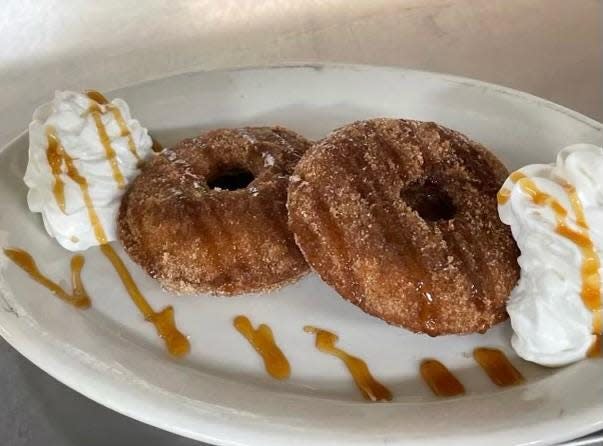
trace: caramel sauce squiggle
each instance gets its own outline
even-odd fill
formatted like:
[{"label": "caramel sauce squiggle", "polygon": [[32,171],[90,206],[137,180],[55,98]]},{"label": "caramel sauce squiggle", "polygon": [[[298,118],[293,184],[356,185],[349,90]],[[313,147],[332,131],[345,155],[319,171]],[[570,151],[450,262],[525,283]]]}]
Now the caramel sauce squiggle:
[{"label": "caramel sauce squiggle", "polygon": [[254,329],[249,319],[246,316],[240,315],[234,319],[233,324],[239,333],[245,337],[262,358],[264,363],[265,368],[269,375],[276,379],[282,380],[290,377],[290,364],[282,351],[275,342],[272,330],[265,324],[260,324],[257,329]]},{"label": "caramel sauce squiggle", "polygon": [[29,275],[32,279],[46,288],[53,294],[65,302],[77,308],[84,309],[90,307],[91,301],[86,291],[81,278],[81,272],[85,262],[84,256],[78,255],[73,256],[70,263],[71,275],[72,293],[68,293],[59,285],[41,273],[33,257],[27,252],[21,249],[11,248],[2,249],[6,256]]},{"label": "caramel sauce squiggle", "polygon": [[465,389],[463,385],[447,368],[444,364],[434,359],[427,359],[422,361],[420,368],[420,373],[423,379],[427,384],[436,396],[448,397],[460,395],[465,393]]},{"label": "caramel sauce squiggle", "polygon": [[100,245],[101,250],[111,263],[119,276],[133,302],[143,315],[145,320],[153,324],[157,332],[164,342],[169,352],[174,356],[178,357],[186,355],[190,349],[190,344],[186,336],[181,333],[176,326],[174,316],[174,311],[172,306],[168,306],[156,313],[142,294],[122,260],[109,244]]},{"label": "caramel sauce squiggle", "polygon": [[108,243],[108,238],[95,209],[89,191],[89,186],[85,177],[81,176],[72,159],[62,146],[58,137],[53,127],[49,126],[47,130],[48,150],[55,154],[67,166],[67,176],[79,186],[95,236],[100,245],[101,250],[111,263],[119,276],[132,300],[148,322],[152,323],[159,335],[164,341],[169,352],[175,356],[184,356],[191,348],[188,340],[178,329],[175,324],[173,307],[169,306],[158,312],[155,312],[140,291],[121,259]]},{"label": "caramel sauce squiggle", "polygon": [[319,351],[336,357],[343,361],[353,378],[356,385],[365,399],[373,401],[380,401],[384,400],[389,401],[392,399],[392,394],[386,387],[375,379],[370,372],[365,362],[361,359],[351,355],[335,346],[335,344],[338,340],[338,336],[331,332],[310,326],[305,326],[303,331],[317,335],[315,345]]},{"label": "caramel sauce squiggle", "polygon": [[602,347],[601,334],[597,334],[595,338],[595,340],[589,349],[587,353],[587,357],[591,358],[600,357],[602,356]]},{"label": "caramel sauce squiggle", "polygon": [[522,383],[524,379],[520,372],[514,367],[503,352],[497,349],[485,348],[476,348],[472,354],[475,360],[490,378],[493,383],[500,387],[505,387],[515,385]]}]

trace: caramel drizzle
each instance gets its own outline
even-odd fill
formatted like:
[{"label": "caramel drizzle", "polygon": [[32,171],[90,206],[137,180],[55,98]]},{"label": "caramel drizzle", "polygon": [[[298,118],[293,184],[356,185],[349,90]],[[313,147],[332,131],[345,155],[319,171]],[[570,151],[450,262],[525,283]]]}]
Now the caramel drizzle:
[{"label": "caramel drizzle", "polygon": [[523,176],[518,182],[523,191],[529,196],[533,203],[540,206],[549,206],[553,211],[558,219],[564,219],[567,215],[567,211],[560,202],[552,196],[540,190],[533,180]]},{"label": "caramel drizzle", "polygon": [[[64,161],[62,152],[60,154],[61,147],[57,144],[49,144],[46,153],[47,161],[51,169],[52,174],[54,178],[53,190],[53,194],[58,205],[61,211],[65,214],[65,204],[64,183],[61,177],[62,171],[62,165]],[[47,134],[48,136],[48,129]]]},{"label": "caramel drizzle", "polygon": [[587,357],[592,358],[598,357],[602,356],[602,347],[601,334],[597,334],[595,337],[595,340],[587,352]]},{"label": "caramel drizzle", "polygon": [[46,288],[53,294],[65,302],[77,308],[84,309],[90,307],[91,301],[86,291],[81,278],[81,272],[85,262],[84,256],[78,255],[74,255],[71,260],[70,266],[71,270],[71,277],[72,293],[68,293],[59,285],[41,273],[33,257],[27,252],[21,249],[11,248],[6,248],[3,251],[6,256],[29,275],[32,279]]},{"label": "caramel drizzle", "polygon": [[101,247],[101,251],[109,259],[124,285],[133,302],[141,312],[147,321],[152,323],[159,335],[164,341],[169,352],[175,356],[184,356],[190,349],[190,345],[188,340],[178,329],[175,324],[173,307],[169,306],[158,312],[155,312],[140,291],[123,262],[108,243],[107,235],[100,221],[89,192],[89,186],[86,178],[80,175],[72,159],[62,146],[53,127],[49,126],[46,130],[49,151],[55,154],[67,168],[67,174],[80,188],[94,234]]},{"label": "caramel drizzle", "polygon": [[505,387],[515,385],[522,383],[524,379],[520,372],[514,367],[503,352],[497,349],[485,348],[476,348],[473,352],[473,356],[475,360],[490,378],[493,383],[500,387]]},{"label": "caramel drizzle", "polygon": [[335,346],[335,344],[338,340],[338,336],[331,332],[310,326],[305,326],[304,331],[308,333],[312,333],[316,335],[316,339],[315,344],[318,350],[324,353],[332,355],[343,361],[353,378],[356,385],[365,399],[373,401],[392,400],[392,393],[372,376],[365,362],[361,359],[351,355]]},{"label": "caramel drizzle", "polygon": [[568,212],[554,197],[540,190],[533,181],[520,172],[516,172],[509,176],[511,180],[518,183],[523,190],[535,204],[550,207],[556,215],[557,223],[555,232],[574,243],[580,250],[582,255],[581,275],[582,279],[581,296],[583,303],[593,315],[593,333],[599,335],[603,332],[601,309],[602,304],[600,284],[601,280],[599,271],[600,265],[600,260],[589,234],[589,227],[587,223],[582,203],[577,194],[575,187],[565,182],[561,184],[569,199],[575,217],[576,223],[581,229],[576,231],[567,225],[566,220]]},{"label": "caramel drizzle", "polygon": [[582,282],[581,296],[585,305],[593,314],[593,333],[601,334],[601,321],[600,312],[601,308],[600,277],[599,271],[600,265],[600,259],[589,236],[587,231],[583,231],[579,232],[572,229],[563,223],[559,223],[556,229],[557,233],[576,244],[581,250],[583,259],[581,268]]},{"label": "caramel drizzle", "polygon": [[518,182],[520,179],[527,178],[525,174],[519,171],[515,171],[510,174],[510,177],[509,177],[512,182]]},{"label": "caramel drizzle", "polygon": [[102,112],[98,103],[94,102],[90,105],[88,111],[92,117],[95,123],[100,140],[105,152],[106,158],[110,165],[113,175],[113,177],[119,188],[125,188],[125,180],[119,167],[115,151],[112,146],[105,126],[102,121]]},{"label": "caramel drizzle", "polygon": [[106,105],[107,109],[112,113],[116,120],[120,129],[120,136],[127,138],[128,146],[129,150],[137,160],[141,160],[139,155],[131,133],[123,116],[119,108],[109,103],[106,97],[96,90],[88,90],[84,93],[88,96],[88,98],[100,105]]},{"label": "caramel drizzle", "polygon": [[47,157],[52,160],[52,164],[61,166],[64,164],[66,167],[68,177],[78,185],[82,193],[83,200],[86,207],[91,224],[96,238],[100,244],[105,244],[108,240],[97,213],[94,208],[92,199],[89,192],[89,186],[86,178],[80,175],[78,170],[75,165],[73,158],[65,151],[56,133],[55,127],[47,126],[46,133],[48,146],[47,151]]},{"label": "caramel drizzle", "polygon": [[558,225],[557,232],[575,243],[580,249],[582,253],[583,259],[581,270],[583,284],[581,294],[582,299],[587,308],[593,313],[593,333],[600,335],[602,332],[601,309],[602,303],[601,298],[600,281],[601,279],[599,271],[600,265],[600,259],[588,234],[589,227],[586,220],[582,203],[577,194],[575,187],[567,183],[563,183],[563,187],[568,195],[573,210],[576,217],[576,222],[583,230],[579,232],[573,230],[562,223]]},{"label": "caramel drizzle", "polygon": [[511,194],[510,190],[506,188],[502,188],[498,191],[497,196],[497,202],[499,205],[503,205],[507,203],[510,198]]},{"label": "caramel drizzle", "polygon": [[87,90],[84,92],[88,98],[92,100],[101,105],[105,105],[109,103],[108,99],[100,92],[96,90]]},{"label": "caramel drizzle", "polygon": [[139,155],[131,133],[121,112],[119,108],[114,106],[109,107],[109,109],[114,116],[117,122],[120,129],[120,136],[127,138],[127,141],[129,150],[137,160],[141,159]]},{"label": "caramel drizzle", "polygon": [[577,194],[575,187],[568,183],[563,183],[562,186],[566,192],[569,198],[571,207],[574,212],[576,219],[577,225],[583,228],[588,229],[589,227],[587,223],[582,203]]},{"label": "caramel drizzle", "polygon": [[133,302],[143,315],[145,320],[153,324],[158,334],[163,340],[170,354],[174,356],[179,357],[186,355],[190,349],[190,344],[186,336],[181,333],[176,326],[174,316],[174,310],[172,306],[168,306],[156,313],[142,294],[122,260],[109,244],[104,244],[99,247],[104,255],[109,259],[120,278]]},{"label": "caramel drizzle", "polygon": [[593,333],[601,334],[601,304],[600,275],[599,271],[600,265],[600,260],[588,231],[588,226],[585,218],[582,204],[572,185],[562,185],[568,194],[576,219],[576,223],[582,228],[578,231],[569,227],[566,222],[567,211],[553,198],[538,189],[536,185],[529,179],[522,179],[519,183],[522,188],[532,199],[536,204],[549,205],[557,216],[557,224],[555,232],[574,243],[580,249],[582,256],[581,275],[582,279],[581,296],[583,303],[593,313]]},{"label": "caramel drizzle", "polygon": [[449,397],[460,395],[465,393],[465,389],[463,385],[447,368],[444,364],[434,359],[425,359],[420,366],[420,373],[423,379],[427,384],[436,396]]},{"label": "caramel drizzle", "polygon": [[[498,204],[503,205],[509,200],[511,195],[511,191],[507,188],[501,188],[497,194],[497,200]],[[508,178],[514,183],[518,182],[521,179],[526,178],[525,174],[519,171],[514,171]]]},{"label": "caramel drizzle", "polygon": [[163,149],[163,147],[155,138],[151,137],[152,143],[152,150],[157,153],[162,151]]},{"label": "caramel drizzle", "polygon": [[245,337],[262,358],[267,373],[275,379],[282,380],[289,378],[290,374],[290,365],[286,357],[276,343],[271,328],[265,324],[260,324],[257,329],[254,329],[249,319],[246,316],[240,315],[234,319],[233,324],[239,333]]}]

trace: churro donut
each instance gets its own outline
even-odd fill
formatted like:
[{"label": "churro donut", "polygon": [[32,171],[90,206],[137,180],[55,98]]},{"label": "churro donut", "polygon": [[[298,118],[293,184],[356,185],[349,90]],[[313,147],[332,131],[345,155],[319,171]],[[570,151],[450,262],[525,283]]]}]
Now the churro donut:
[{"label": "churro donut", "polygon": [[308,268],[287,227],[286,196],[289,176],[301,156],[310,145],[309,141],[289,130],[279,127],[250,128],[214,130],[195,138],[183,140],[173,148],[164,150],[147,164],[126,193],[121,204],[118,220],[119,237],[127,253],[168,290],[179,293],[206,292],[221,294],[234,294],[269,290],[299,278]]},{"label": "churro donut", "polygon": [[496,194],[507,175],[507,170],[486,148],[456,132],[433,123],[396,119],[375,119],[354,123],[336,130],[306,153],[297,166],[290,180],[288,203],[290,227],[305,258],[317,273],[343,296],[366,312],[393,324],[434,336],[444,334],[482,332],[507,317],[505,303],[519,276],[518,251],[509,229],[498,220]]}]

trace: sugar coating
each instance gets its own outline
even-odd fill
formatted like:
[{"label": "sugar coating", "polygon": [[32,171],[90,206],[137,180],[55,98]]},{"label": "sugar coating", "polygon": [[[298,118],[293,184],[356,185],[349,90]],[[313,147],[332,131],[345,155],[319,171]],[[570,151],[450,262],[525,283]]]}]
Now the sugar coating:
[{"label": "sugar coating", "polygon": [[[459,133],[433,123],[391,119],[374,119],[354,123],[338,129],[312,147],[297,165],[290,181],[288,202],[289,222],[297,243],[311,267],[344,297],[367,312],[392,324],[432,335],[481,332],[506,318],[505,303],[519,276],[518,251],[509,229],[498,220],[496,194],[507,175],[507,170],[487,149]],[[449,196],[456,210],[452,218],[432,221],[422,218],[401,195],[402,191],[424,187],[429,182]]]},{"label": "sugar coating", "polygon": [[[287,227],[286,194],[289,176],[298,160],[312,143],[293,132],[279,127],[263,128],[218,129],[178,143],[174,148],[165,150],[146,165],[124,196],[118,217],[119,237],[127,253],[168,290],[179,293],[209,292],[228,295],[269,290],[295,280],[307,272],[308,268]],[[207,182],[229,168],[247,169],[255,178],[246,188],[231,191],[217,188],[210,189]]]}]

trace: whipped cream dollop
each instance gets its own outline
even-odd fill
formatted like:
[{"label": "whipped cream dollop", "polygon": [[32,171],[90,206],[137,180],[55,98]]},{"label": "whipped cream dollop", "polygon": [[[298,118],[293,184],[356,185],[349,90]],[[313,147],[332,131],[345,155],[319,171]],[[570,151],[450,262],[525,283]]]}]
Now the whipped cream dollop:
[{"label": "whipped cream dollop", "polygon": [[[24,180],[29,189],[27,200],[31,212],[41,212],[45,230],[65,248],[72,251],[84,250],[100,243],[89,216],[89,206],[93,206],[108,242],[116,239],[116,219],[121,198],[128,183],[138,174],[140,163],[152,154],[152,141],[146,129],[136,120],[132,118],[128,105],[122,99],[115,99],[106,104],[100,104],[85,94],[68,91],[57,91],[52,102],[43,105],[35,110],[29,129],[29,158]],[[84,180],[90,200],[87,204],[81,187]]]},{"label": "whipped cream dollop", "polygon": [[521,253],[518,261],[521,268],[521,277],[508,302],[507,307],[513,329],[512,346],[522,358],[547,366],[561,366],[585,358],[596,340],[595,332],[599,327],[601,281],[600,266],[603,250],[603,148],[588,144],[575,144],[560,151],[554,164],[536,164],[523,167],[509,176],[499,193],[499,214],[502,221],[510,226]]}]

